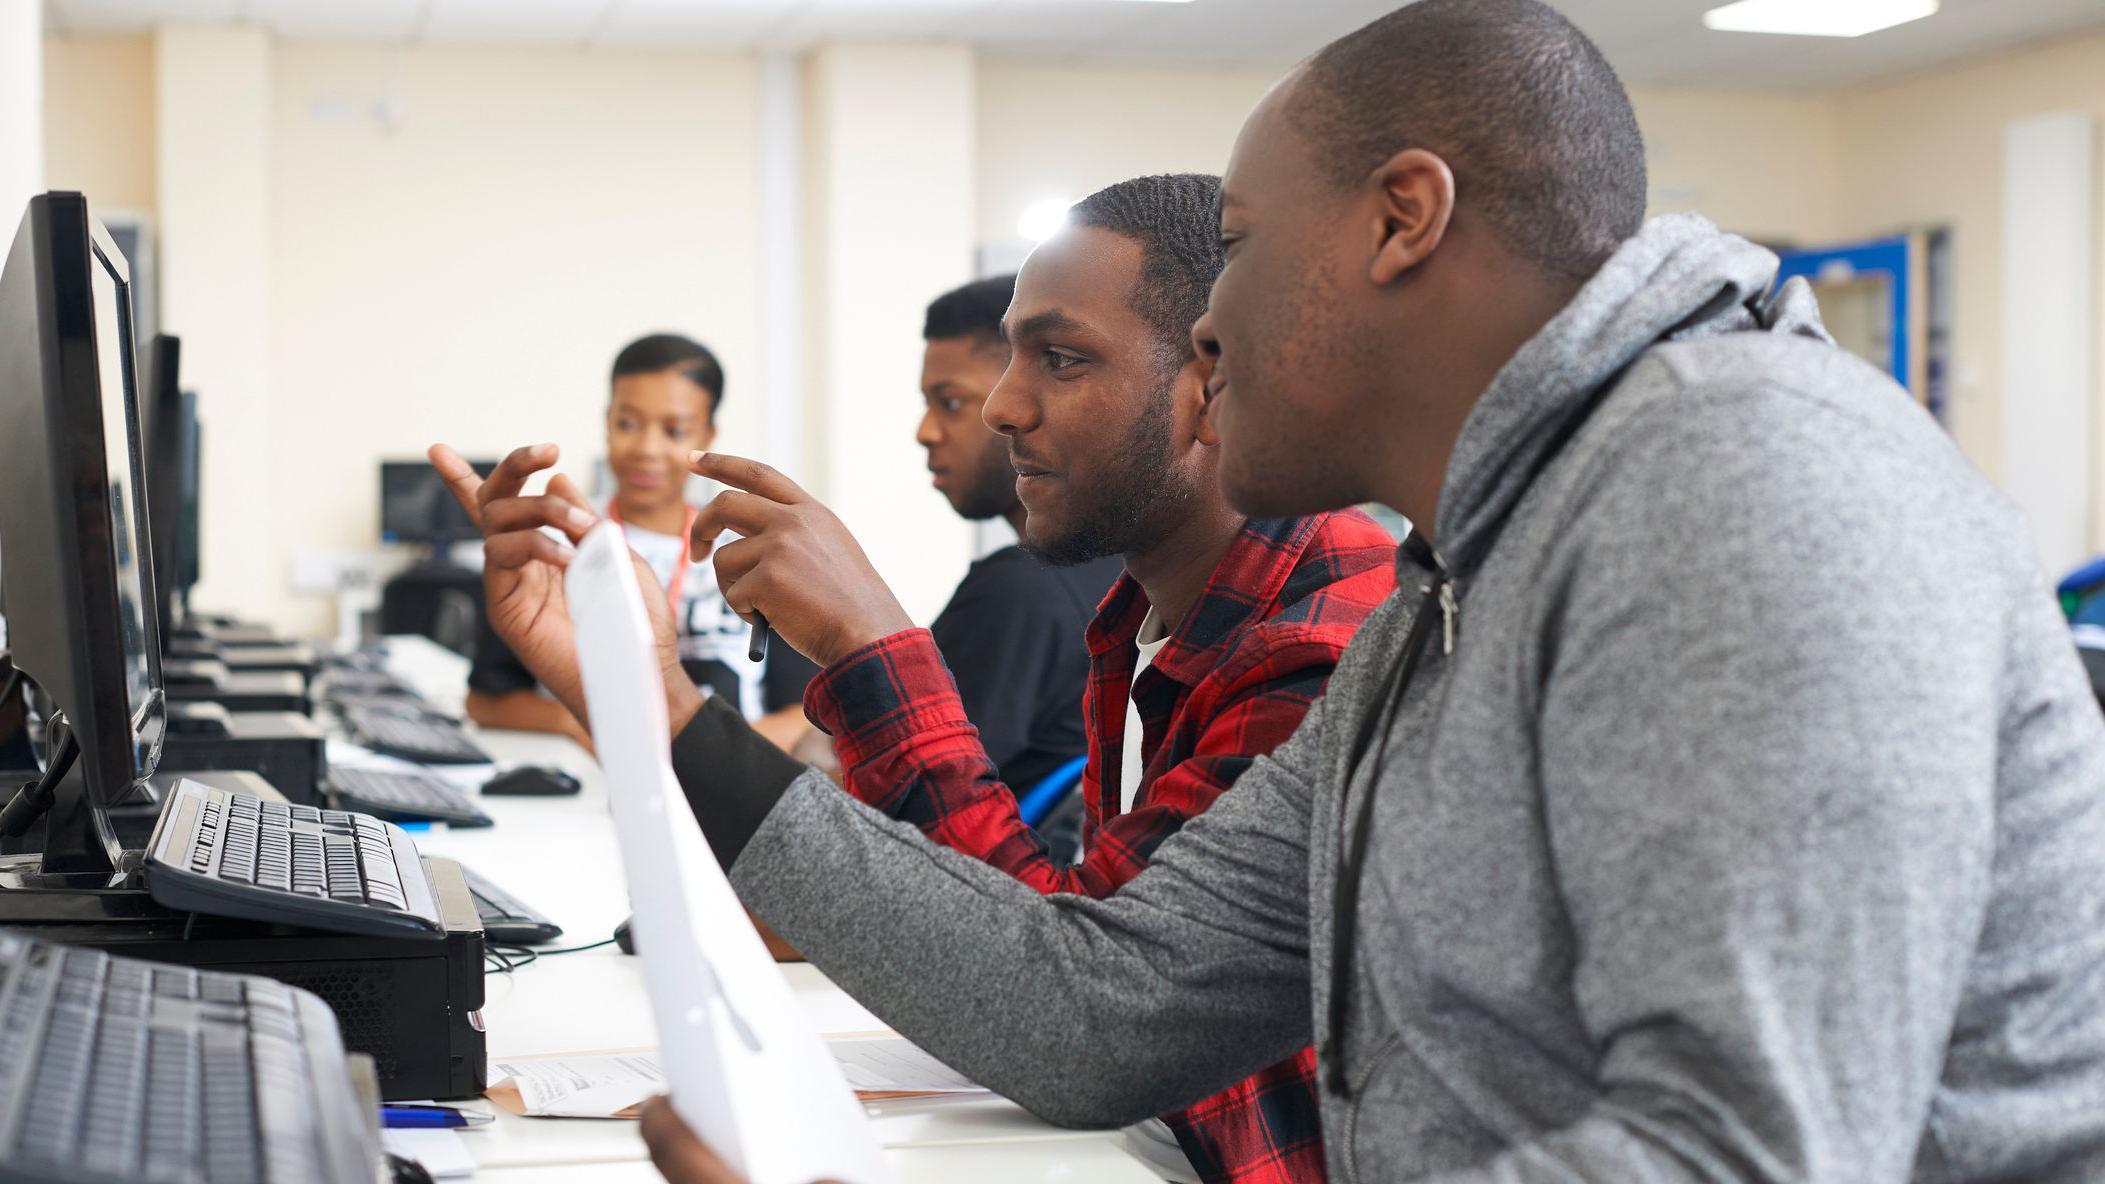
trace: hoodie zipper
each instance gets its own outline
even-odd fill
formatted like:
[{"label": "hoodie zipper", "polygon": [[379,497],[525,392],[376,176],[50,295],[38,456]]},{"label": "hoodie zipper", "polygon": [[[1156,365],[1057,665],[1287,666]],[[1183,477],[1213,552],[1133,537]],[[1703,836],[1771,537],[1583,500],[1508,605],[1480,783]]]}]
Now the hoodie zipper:
[{"label": "hoodie zipper", "polygon": [[[1389,738],[1415,671],[1431,639],[1433,616],[1439,617],[1444,654],[1453,654],[1458,629],[1459,603],[1445,565],[1423,537],[1413,532],[1402,548],[1403,555],[1430,574],[1420,587],[1420,599],[1404,644],[1384,683],[1381,698],[1370,704],[1349,756],[1339,810],[1337,878],[1334,884],[1328,1030],[1318,1060],[1326,1065],[1330,1090],[1345,1100],[1354,1096],[1343,1048],[1357,938],[1357,909],[1371,827],[1372,809]],[[1372,770],[1353,816],[1352,791],[1364,766]]]},{"label": "hoodie zipper", "polygon": [[1452,580],[1444,576],[1444,568],[1438,584],[1438,602],[1442,617],[1443,631],[1443,656],[1450,656],[1454,653],[1458,626],[1459,608]]}]

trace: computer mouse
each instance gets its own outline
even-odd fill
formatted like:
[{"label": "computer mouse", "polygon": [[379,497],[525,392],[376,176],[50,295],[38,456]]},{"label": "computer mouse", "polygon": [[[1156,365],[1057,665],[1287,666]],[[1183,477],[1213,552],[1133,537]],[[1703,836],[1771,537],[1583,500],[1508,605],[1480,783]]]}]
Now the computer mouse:
[{"label": "computer mouse", "polygon": [[579,793],[581,788],[579,781],[565,770],[545,766],[520,766],[500,774],[482,785],[482,793],[489,795],[531,795],[538,796],[571,795]]},{"label": "computer mouse", "polygon": [[614,932],[613,939],[620,951],[625,954],[633,955],[635,951],[631,928],[632,918],[621,923]]}]

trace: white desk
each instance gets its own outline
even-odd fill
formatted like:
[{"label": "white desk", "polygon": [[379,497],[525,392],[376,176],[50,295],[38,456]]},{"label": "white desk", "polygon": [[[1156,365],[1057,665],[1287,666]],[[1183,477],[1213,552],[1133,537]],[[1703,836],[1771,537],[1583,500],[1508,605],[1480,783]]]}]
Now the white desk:
[{"label": "white desk", "polygon": [[[565,738],[515,732],[481,732],[478,739],[500,762],[557,765],[579,777],[584,791],[572,797],[481,797],[496,826],[472,830],[436,830],[416,836],[421,850],[458,859],[565,927],[558,949],[604,940],[629,912],[599,769],[588,754]],[[1147,1184],[1156,1178],[1123,1152],[1116,1134],[1065,1131],[1040,1121],[1003,1098],[984,1096],[871,1104],[875,1131],[903,1184],[1001,1180]],[[640,963],[611,947],[543,958],[510,974],[487,975],[484,1015],[491,1057],[652,1046],[655,1039]],[[463,1135],[482,1169],[476,1178],[508,1184],[655,1180],[634,1122],[519,1118],[500,1113],[495,1124]],[[433,702],[451,708],[463,699],[466,661],[420,638],[391,638],[389,666]],[[868,1032],[885,1026],[810,965],[789,963],[781,969],[821,1032]],[[471,786],[488,774],[479,768],[450,779]]]}]

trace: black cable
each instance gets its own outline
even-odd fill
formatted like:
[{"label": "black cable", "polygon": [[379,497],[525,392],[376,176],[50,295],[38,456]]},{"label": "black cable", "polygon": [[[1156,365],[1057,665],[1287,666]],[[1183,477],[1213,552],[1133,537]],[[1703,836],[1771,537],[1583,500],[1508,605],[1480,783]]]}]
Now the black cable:
[{"label": "black cable", "polygon": [[18,837],[26,833],[52,807],[56,788],[75,762],[80,750],[72,729],[67,726],[58,742],[58,746],[45,770],[38,780],[23,784],[0,812],[0,836]]},{"label": "black cable", "polygon": [[584,952],[615,944],[616,939],[610,938],[605,940],[580,946],[544,950],[521,945],[490,943],[485,945],[485,958],[494,958],[502,968],[494,970],[486,969],[486,973],[497,973],[508,974],[532,964],[543,957]]},{"label": "black cable", "polygon": [[527,966],[538,960],[538,954],[527,947],[509,946],[494,947],[506,961],[508,973]]},{"label": "black cable", "polygon": [[536,958],[588,951],[616,943],[616,939],[610,938],[586,945],[554,949],[539,949],[523,946],[507,946],[511,951],[531,954]]}]

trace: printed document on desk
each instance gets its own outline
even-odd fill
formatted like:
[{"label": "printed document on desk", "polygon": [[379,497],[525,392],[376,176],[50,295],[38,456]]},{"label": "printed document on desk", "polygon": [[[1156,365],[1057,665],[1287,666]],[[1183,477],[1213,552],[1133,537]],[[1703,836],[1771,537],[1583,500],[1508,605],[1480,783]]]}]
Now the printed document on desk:
[{"label": "printed document on desk", "polygon": [[594,741],[604,772],[634,914],[632,923],[675,1107],[691,1128],[755,1184],[803,1184],[822,1179],[878,1184],[890,1178],[861,1108],[779,973],[702,838],[670,767],[667,717],[650,628],[620,526],[604,522],[584,537],[565,579]]}]

